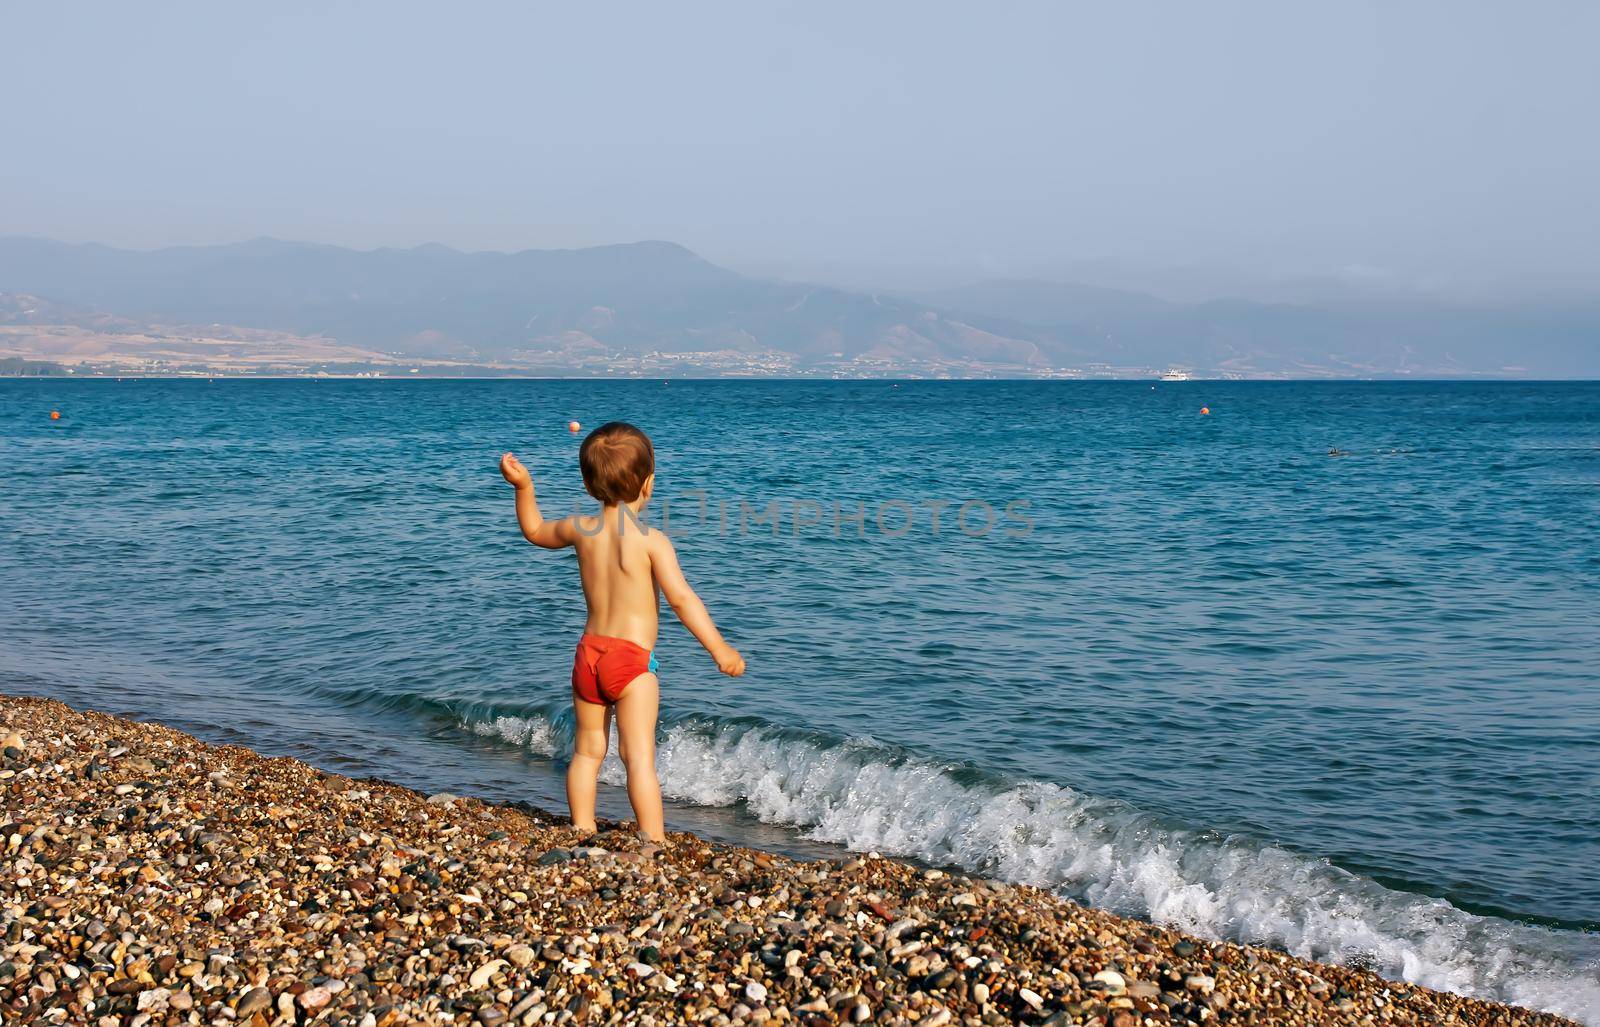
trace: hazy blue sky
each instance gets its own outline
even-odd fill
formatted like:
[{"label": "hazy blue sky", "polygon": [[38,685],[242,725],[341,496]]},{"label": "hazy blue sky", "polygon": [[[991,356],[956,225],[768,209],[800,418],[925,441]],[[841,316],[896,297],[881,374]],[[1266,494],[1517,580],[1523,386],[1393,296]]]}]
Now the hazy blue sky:
[{"label": "hazy blue sky", "polygon": [[1333,276],[1452,287],[1579,288],[1600,278],[1599,4],[1586,2],[932,3],[275,3],[9,3],[0,84],[9,102],[0,158],[0,232],[143,246],[272,235],[368,247],[437,241],[464,248],[512,249],[665,238],[745,271],[896,276],[1065,275],[1086,263]]}]

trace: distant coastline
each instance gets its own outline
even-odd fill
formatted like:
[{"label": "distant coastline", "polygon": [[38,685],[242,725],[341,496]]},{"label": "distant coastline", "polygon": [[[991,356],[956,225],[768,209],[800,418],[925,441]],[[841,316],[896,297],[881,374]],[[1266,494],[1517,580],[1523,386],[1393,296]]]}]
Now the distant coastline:
[{"label": "distant coastline", "polygon": [[1553,378],[1508,375],[1396,375],[1376,376],[1207,374],[1195,371],[1180,381],[1163,378],[1161,372],[1145,369],[1120,369],[1104,372],[1062,370],[1038,373],[1003,372],[936,373],[911,369],[888,369],[850,373],[826,370],[748,373],[678,368],[667,371],[564,369],[542,370],[419,363],[350,370],[290,369],[275,368],[249,372],[190,366],[166,370],[90,364],[68,365],[53,361],[12,356],[0,358],[0,380],[78,381],[139,379],[150,380],[447,381],[620,381],[888,381],[892,382],[981,381],[1145,382],[1165,388],[1219,382],[1577,382],[1600,380],[1594,377]]},{"label": "distant coastline", "polygon": [[0,358],[52,362],[84,373],[205,375],[529,376],[1178,379],[1559,378],[1600,374],[1600,308],[1577,299],[1485,303],[1363,293],[1296,303],[1224,296],[1179,302],[1135,290],[1062,282],[995,279],[912,293],[751,277],[711,263],[673,242],[645,242],[567,250],[467,253],[439,246],[364,251],[262,238],[238,244],[139,251],[0,236]]}]

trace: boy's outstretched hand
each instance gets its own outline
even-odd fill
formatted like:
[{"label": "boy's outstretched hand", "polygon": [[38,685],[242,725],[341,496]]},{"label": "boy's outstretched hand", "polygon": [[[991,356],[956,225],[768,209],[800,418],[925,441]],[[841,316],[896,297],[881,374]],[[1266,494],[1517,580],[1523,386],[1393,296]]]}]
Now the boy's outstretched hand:
[{"label": "boy's outstretched hand", "polygon": [[531,487],[531,476],[528,471],[513,454],[508,452],[502,455],[499,467],[502,474],[506,481],[518,489]]},{"label": "boy's outstretched hand", "polygon": [[725,651],[715,656],[719,671],[726,675],[735,677],[743,675],[745,669],[745,661],[739,653],[731,647],[726,647]]}]

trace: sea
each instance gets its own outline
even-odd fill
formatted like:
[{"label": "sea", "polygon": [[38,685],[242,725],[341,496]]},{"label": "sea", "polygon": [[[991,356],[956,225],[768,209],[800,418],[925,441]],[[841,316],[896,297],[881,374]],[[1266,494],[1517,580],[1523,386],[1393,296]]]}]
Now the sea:
[{"label": "sea", "polygon": [[[570,422],[630,421],[654,437],[659,470],[646,522],[672,534],[685,572],[749,668],[727,679],[664,608],[659,762],[671,828],[817,858],[867,851],[1038,885],[1090,904],[1199,933],[1372,968],[1395,979],[1600,1020],[1600,383],[152,379],[0,380],[0,692],[47,695],[354,775],[560,810],[572,728],[568,674],[585,615],[572,555],[525,544],[496,461],[508,449],[529,465],[548,516],[586,509]],[[606,765],[602,814],[627,816],[620,766]]]}]

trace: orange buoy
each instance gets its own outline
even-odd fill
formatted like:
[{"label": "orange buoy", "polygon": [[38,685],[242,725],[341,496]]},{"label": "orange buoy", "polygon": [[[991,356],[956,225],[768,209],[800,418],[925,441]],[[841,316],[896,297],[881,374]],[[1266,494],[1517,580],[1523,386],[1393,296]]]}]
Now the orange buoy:
[{"label": "orange buoy", "polygon": [[1201,415],[1210,415],[1209,407],[1203,407],[1199,410]]},{"label": "orange buoy", "polygon": [[61,416],[59,410],[52,410],[50,413],[50,419],[55,420],[59,420]]},{"label": "orange buoy", "polygon": [[576,420],[569,421],[568,428],[569,432],[576,434],[580,429],[580,423]]}]

